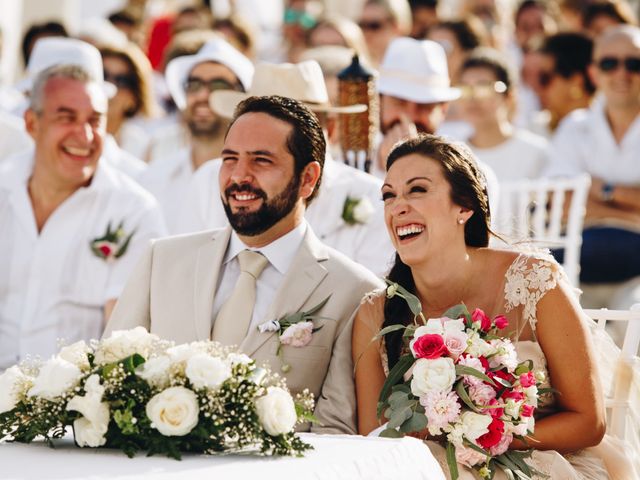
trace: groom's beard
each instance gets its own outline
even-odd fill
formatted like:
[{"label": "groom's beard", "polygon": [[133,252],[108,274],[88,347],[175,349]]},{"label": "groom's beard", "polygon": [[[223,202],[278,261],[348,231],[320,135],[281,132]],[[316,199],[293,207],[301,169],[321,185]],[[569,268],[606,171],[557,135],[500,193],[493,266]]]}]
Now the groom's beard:
[{"label": "groom's beard", "polygon": [[[283,190],[270,200],[264,191],[247,184],[243,185],[233,184],[225,189],[222,203],[228,220],[234,231],[241,235],[248,236],[258,235],[268,230],[291,212],[297,203],[300,180],[299,176],[294,173],[290,181]],[[251,193],[262,199],[263,203],[258,210],[251,212],[246,212],[241,209],[234,213],[228,203],[231,195],[239,192]]]}]

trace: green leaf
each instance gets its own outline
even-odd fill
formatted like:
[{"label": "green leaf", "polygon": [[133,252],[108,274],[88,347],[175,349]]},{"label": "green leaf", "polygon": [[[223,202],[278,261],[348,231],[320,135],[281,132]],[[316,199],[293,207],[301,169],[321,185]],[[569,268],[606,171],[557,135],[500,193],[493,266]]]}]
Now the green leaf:
[{"label": "green leaf", "polygon": [[136,368],[141,365],[145,363],[145,358],[139,354],[136,353],[120,361],[119,363],[122,363],[125,370],[131,373],[135,373]]},{"label": "green leaf", "polygon": [[450,442],[448,442],[446,448],[446,458],[450,473],[451,480],[457,480],[459,476],[458,467],[455,454],[455,446]]},{"label": "green leaf", "polygon": [[404,433],[417,432],[421,431],[427,427],[428,423],[427,417],[422,413],[414,412],[408,420],[403,423],[400,427],[400,431]]},{"label": "green leaf", "polygon": [[495,386],[495,382],[489,377],[485,374],[474,368],[463,365],[455,365],[455,371],[457,376],[466,375],[473,376],[482,380],[490,384]]},{"label": "green leaf", "polygon": [[409,385],[402,383],[404,384],[398,384],[393,386],[392,388],[392,392],[400,391],[408,394],[411,393],[411,389]]},{"label": "green leaf", "polygon": [[527,373],[533,370],[533,361],[529,359],[518,364],[518,365],[515,370],[515,374],[519,376],[520,375],[526,373]]},{"label": "green leaf", "polygon": [[497,376],[496,376],[493,378],[494,382],[495,382],[507,388],[511,388],[513,385],[508,381],[504,379]]},{"label": "green leaf", "polygon": [[401,357],[394,367],[390,371],[384,384],[379,397],[379,401],[384,402],[387,400],[393,386],[402,381],[404,375],[409,369],[414,362],[414,359],[412,355],[408,354]]},{"label": "green leaf", "polygon": [[308,311],[307,312],[303,312],[305,316],[310,316],[321,309],[329,300],[333,294],[329,294],[324,300],[314,307],[313,307]]},{"label": "green leaf", "polygon": [[460,381],[456,387],[456,391],[461,400],[469,407],[472,411],[477,412],[479,411],[477,407],[476,407],[465,389],[462,381]]},{"label": "green leaf", "polygon": [[397,410],[392,410],[391,418],[390,419],[388,425],[389,428],[395,428],[399,427],[412,416],[413,412],[409,406],[405,406]]},{"label": "green leaf", "polygon": [[414,316],[418,316],[422,312],[422,308],[420,300],[413,294],[400,285],[387,279],[385,279],[388,285],[396,285],[396,294],[405,300]]},{"label": "green leaf", "polygon": [[400,330],[406,328],[406,326],[401,324],[396,324],[394,325],[388,326],[380,330],[373,338],[373,340],[377,340],[377,339],[381,338],[389,333]]},{"label": "green leaf", "polygon": [[388,428],[384,430],[379,434],[380,437],[389,438],[402,438],[404,435],[400,432],[394,429]]},{"label": "green leaf", "polygon": [[442,317],[446,317],[451,319],[455,319],[464,318],[470,321],[471,317],[466,306],[461,303],[450,308],[443,313]]},{"label": "green leaf", "polygon": [[408,405],[412,402],[410,401],[408,393],[401,391],[395,391],[389,396],[388,401],[389,405],[394,409],[397,409]]},{"label": "green leaf", "polygon": [[132,238],[135,233],[135,229],[127,237],[123,244],[120,246],[118,250],[114,256],[116,258],[118,258],[125,254]]}]

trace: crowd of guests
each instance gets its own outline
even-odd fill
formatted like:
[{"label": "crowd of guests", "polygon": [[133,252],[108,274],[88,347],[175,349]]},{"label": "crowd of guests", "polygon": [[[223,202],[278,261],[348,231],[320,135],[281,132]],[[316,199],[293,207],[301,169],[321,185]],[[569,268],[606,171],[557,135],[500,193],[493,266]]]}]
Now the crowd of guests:
[{"label": "crowd of guests", "polygon": [[[372,369],[357,373],[354,395],[334,358],[349,363],[351,318],[362,296],[386,274],[419,292],[439,292],[441,301],[423,305],[436,316],[455,290],[481,303],[497,300],[513,284],[514,264],[526,275],[543,265],[551,277],[542,278],[532,312],[511,303],[518,336],[536,344],[565,395],[560,407],[574,412],[543,423],[540,449],[567,452],[595,445],[602,439],[601,397],[589,381],[570,386],[565,378],[569,369],[591,366],[585,334],[569,289],[551,256],[532,261],[513,253],[472,254],[462,261],[469,248],[487,248],[492,227],[499,224],[501,186],[513,181],[590,176],[580,262],[583,306],[627,307],[640,299],[640,34],[632,8],[624,1],[462,0],[458,2],[379,0],[344,3],[292,0],[240,2],[223,15],[212,2],[195,2],[162,14],[138,1],[72,36],[56,21],[30,27],[23,38],[24,78],[0,94],[0,370],[32,355],[48,356],[56,351],[58,343],[99,337],[104,331],[144,324],[183,342],[199,337],[230,338],[268,360],[274,354],[252,336],[229,334],[224,299],[232,299],[235,280],[244,272],[241,245],[259,248],[268,261],[252,276],[260,278],[245,330],[265,315],[320,302],[320,291],[335,296],[327,306],[341,322],[325,330],[315,358],[329,373],[314,380],[314,394],[329,398],[319,412],[338,431],[367,433],[373,429],[377,386],[399,352],[367,353],[368,341],[394,306],[382,301],[356,315],[353,348]],[[369,171],[346,165],[339,128],[348,116],[364,112],[366,105],[340,105],[338,73],[351,64],[353,55],[376,76],[370,104],[380,106]],[[571,335],[575,357],[560,356],[559,333]],[[472,258],[506,284],[486,284]],[[205,316],[207,324],[177,325],[170,319]],[[355,396],[362,416],[345,420],[335,409],[355,412]],[[189,293],[195,282],[211,291],[200,298]],[[283,280],[287,290],[299,293],[300,305],[283,296]],[[410,241],[423,235],[430,240],[425,252]],[[293,171],[280,160],[286,149],[295,160]],[[210,234],[188,235],[223,227],[210,246]],[[564,323],[553,324],[553,312],[566,312]],[[420,200],[430,188],[441,202]],[[534,307],[547,290],[553,290],[537,312]],[[265,14],[264,8],[282,12],[281,19]],[[207,265],[216,265],[215,276],[207,274]],[[258,188],[245,178],[262,179]],[[303,281],[291,282],[290,269]],[[444,199],[449,188],[454,206]],[[551,253],[562,263],[562,250]]]}]

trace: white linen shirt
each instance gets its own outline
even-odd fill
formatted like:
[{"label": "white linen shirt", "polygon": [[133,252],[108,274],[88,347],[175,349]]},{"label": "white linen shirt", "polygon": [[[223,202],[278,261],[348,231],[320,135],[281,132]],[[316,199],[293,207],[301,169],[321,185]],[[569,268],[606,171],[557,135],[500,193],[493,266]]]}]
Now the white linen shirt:
[{"label": "white linen shirt", "polygon": [[[125,175],[106,164],[99,164],[90,185],[77,190],[53,212],[39,234],[27,188],[27,183],[33,168],[33,157],[31,152],[13,156],[0,167],[0,371],[28,355],[50,356],[57,351],[57,339],[64,339],[66,343],[100,337],[103,329],[103,307],[107,300],[118,298],[132,268],[151,239],[163,235],[165,231],[159,208],[153,197]],[[91,248],[92,241],[105,235],[108,223],[113,230],[121,221],[126,235],[134,233],[127,250],[122,256],[109,262],[95,255]]]},{"label": "white linen shirt", "polygon": [[[385,274],[393,261],[394,249],[387,232],[384,220],[384,207],[381,197],[381,180],[327,157],[325,161],[322,180],[318,194],[306,210],[305,217],[314,232],[323,243],[337,250],[379,275]],[[229,224],[220,198],[219,173],[222,162],[217,159],[205,164],[197,171],[189,188],[182,213],[179,217],[178,233],[187,233],[216,228],[221,228]],[[373,211],[367,222],[349,225],[341,218],[347,197],[369,200]]]},{"label": "white linen shirt", "polygon": [[304,221],[291,231],[267,245],[257,249],[246,246],[233,229],[221,269],[213,306],[213,319],[214,323],[221,308],[232,293],[240,274],[240,267],[237,255],[244,250],[251,250],[259,252],[267,258],[268,264],[256,281],[256,296],[252,318],[249,328],[255,328],[264,320],[267,310],[275,297],[301,245],[307,230],[307,223]]},{"label": "white linen shirt", "polygon": [[140,179],[140,183],[155,196],[161,207],[168,230],[171,234],[178,233],[177,225],[179,221],[179,217],[183,207],[184,200],[189,188],[194,172],[191,160],[191,147],[186,147],[168,156],[155,160],[143,174]]},{"label": "white linen shirt", "polygon": [[619,144],[616,142],[606,117],[603,99],[596,99],[589,109],[579,109],[569,114],[560,124],[551,142],[549,166],[545,174],[554,177],[570,177],[585,173],[599,178],[608,183],[630,186],[640,186],[640,115],[637,116]]}]

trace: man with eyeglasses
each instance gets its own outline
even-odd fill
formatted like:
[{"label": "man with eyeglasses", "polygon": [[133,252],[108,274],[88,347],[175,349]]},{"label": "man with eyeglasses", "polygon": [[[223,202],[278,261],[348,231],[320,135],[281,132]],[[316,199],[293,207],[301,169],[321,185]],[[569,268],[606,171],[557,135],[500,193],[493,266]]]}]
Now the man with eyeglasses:
[{"label": "man with eyeglasses", "polygon": [[214,90],[228,90],[245,91],[250,86],[254,69],[252,62],[220,37],[206,42],[195,55],[185,55],[174,59],[168,63],[165,73],[166,82],[173,99],[181,114],[189,135],[188,145],[166,156],[155,159],[141,180],[142,184],[155,195],[161,205],[169,231],[174,234],[177,230],[176,225],[188,187],[194,172],[207,161],[220,156],[228,122],[210,109],[208,98]]},{"label": "man with eyeglasses", "polygon": [[601,95],[589,109],[576,110],[562,122],[552,143],[549,176],[572,176],[585,172],[591,174],[592,182],[588,200],[581,256],[581,281],[587,284],[594,284],[621,282],[640,276],[640,175],[640,28],[626,25],[611,28],[595,41],[593,63],[590,67],[590,73]]}]

